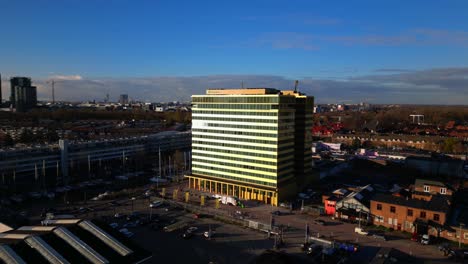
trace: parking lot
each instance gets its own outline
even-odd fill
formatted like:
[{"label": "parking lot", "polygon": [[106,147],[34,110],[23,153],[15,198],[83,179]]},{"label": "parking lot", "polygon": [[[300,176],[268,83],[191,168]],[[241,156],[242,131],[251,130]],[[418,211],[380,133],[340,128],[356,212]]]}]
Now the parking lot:
[{"label": "parking lot", "polygon": [[[144,188],[137,188],[135,197],[126,197],[114,199],[106,199],[68,204],[58,201],[43,201],[40,206],[26,205],[22,208],[28,208],[28,214],[31,219],[40,219],[41,207],[53,207],[60,212],[72,213],[83,218],[97,218],[104,219],[110,224],[115,222],[116,230],[126,229],[128,234],[140,245],[154,254],[153,262],[160,260],[189,261],[197,263],[207,263],[211,261],[218,263],[243,263],[257,256],[267,249],[272,249],[275,243],[275,236],[268,237],[267,233],[253,230],[238,226],[221,222],[210,217],[194,218],[193,214],[173,206],[163,206],[155,208],[150,208],[151,201],[158,200],[155,193],[148,197],[144,196]],[[273,220],[275,226],[284,226],[283,239],[285,243],[280,249],[291,255],[296,256],[303,262],[312,261],[301,249],[301,245],[305,242],[305,228],[309,225],[310,235],[333,241],[343,241],[359,245],[359,250],[351,257],[357,261],[366,263],[374,256],[380,247],[392,247],[408,254],[429,260],[447,262],[447,258],[438,250],[436,245],[422,245],[411,240],[398,232],[386,233],[387,241],[370,236],[359,235],[353,231],[357,224],[344,223],[327,217],[319,217],[303,214],[298,210],[290,210],[290,208],[274,207],[260,203],[248,201],[245,208],[220,204],[218,209],[215,208],[215,201],[208,198],[203,209],[215,214],[235,218],[247,219],[268,225]],[[179,197],[177,203],[183,208],[185,203],[183,194],[185,190],[183,183],[166,188],[166,199],[172,202],[172,190],[179,189]],[[190,222],[183,229],[170,232],[164,232],[163,227],[182,221]],[[189,198],[191,206],[200,206],[200,192],[192,190]],[[187,228],[192,226],[198,228],[189,239],[183,239],[181,236]],[[141,219],[149,219],[136,224],[134,220],[126,218],[136,211]],[[206,239],[202,234],[211,229],[214,235],[211,240]],[[313,220],[322,219],[324,224]]]}]

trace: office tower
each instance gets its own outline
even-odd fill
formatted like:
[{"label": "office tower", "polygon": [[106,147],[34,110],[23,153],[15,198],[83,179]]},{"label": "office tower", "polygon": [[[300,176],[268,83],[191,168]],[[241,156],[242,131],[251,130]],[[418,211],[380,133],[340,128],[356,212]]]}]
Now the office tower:
[{"label": "office tower", "polygon": [[2,105],[2,82],[1,73],[0,76],[0,105]]},{"label": "office tower", "polygon": [[274,205],[280,201],[294,196],[311,178],[311,134],[313,107],[313,97],[307,96],[294,91],[284,91],[268,88],[249,88],[245,89],[208,89],[205,95],[192,95],[192,175],[185,175],[189,180],[189,187],[211,192],[247,199],[259,200]]},{"label": "office tower", "polygon": [[33,108],[37,105],[37,90],[35,86],[31,86],[31,79],[26,77],[14,77],[10,79],[11,89],[10,104],[15,108],[17,112],[24,112],[29,110]]},{"label": "office tower", "polygon": [[128,94],[121,94],[119,98],[119,103],[123,105],[127,104],[129,103],[128,98]]}]

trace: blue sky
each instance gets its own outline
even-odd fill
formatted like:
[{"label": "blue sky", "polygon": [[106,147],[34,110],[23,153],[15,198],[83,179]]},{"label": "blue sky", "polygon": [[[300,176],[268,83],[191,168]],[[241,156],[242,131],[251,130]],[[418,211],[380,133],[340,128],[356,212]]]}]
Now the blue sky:
[{"label": "blue sky", "polygon": [[[1,0],[3,10],[0,19],[2,34],[0,41],[0,71],[4,78],[14,75],[31,76],[39,82],[48,78],[62,79],[67,82],[76,81],[75,86],[84,80],[106,80],[115,78],[128,80],[166,77],[179,78],[225,75],[243,76],[247,75],[283,77],[287,80],[300,79],[347,81],[365,76],[388,75],[398,76],[409,71],[420,73],[436,69],[466,68],[468,63],[468,1],[462,1],[288,1],[191,1],[61,0],[33,0],[29,1],[11,0]],[[467,79],[464,72],[459,79]],[[117,87],[116,92],[124,89]],[[335,98],[344,101],[349,99]],[[115,89],[109,86],[107,90]]]}]

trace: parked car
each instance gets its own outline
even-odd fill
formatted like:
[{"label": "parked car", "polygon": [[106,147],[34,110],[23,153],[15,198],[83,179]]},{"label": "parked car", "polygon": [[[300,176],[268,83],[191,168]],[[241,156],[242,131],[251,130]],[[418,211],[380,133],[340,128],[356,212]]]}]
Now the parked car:
[{"label": "parked car", "polygon": [[272,211],[271,214],[278,216],[282,215],[282,212],[278,210],[276,211]]},{"label": "parked car", "polygon": [[325,226],[326,224],[326,222],[325,221],[320,219],[315,219],[317,220],[314,220],[315,225],[316,224]]},{"label": "parked car", "polygon": [[123,234],[128,238],[129,238],[133,236],[134,234],[134,233],[129,231],[124,233]]},{"label": "parked car", "polygon": [[414,232],[412,235],[411,240],[414,241],[418,242],[420,237],[418,233]]},{"label": "parked car", "polygon": [[430,243],[430,236],[426,234],[424,234],[421,238],[420,243],[424,245],[429,245]]},{"label": "parked car", "polygon": [[117,223],[111,223],[108,225],[114,229],[118,228],[119,224]]},{"label": "parked car", "polygon": [[197,230],[199,229],[196,227],[190,227],[185,231],[187,232],[191,232],[192,233],[196,231]]},{"label": "parked car", "polygon": [[369,234],[369,233],[362,228],[360,227],[355,227],[355,233],[357,233],[361,235],[365,235],[365,236]]},{"label": "parked car", "polygon": [[187,239],[193,236],[195,232],[198,228],[196,227],[189,227],[182,235],[183,238]]},{"label": "parked car", "polygon": [[320,245],[316,244],[312,244],[308,247],[307,251],[307,255],[309,255],[313,256],[319,253],[323,250],[323,247]]},{"label": "parked car", "polygon": [[140,216],[141,215],[137,212],[135,212],[131,213],[130,215],[128,215],[126,219],[128,220],[126,221],[129,221],[138,220]]},{"label": "parked car", "polygon": [[163,203],[161,202],[163,201],[155,201],[151,203],[150,203],[149,207],[154,208],[160,207]]},{"label": "parked car", "polygon": [[185,232],[182,234],[182,238],[186,239],[191,238],[194,234],[195,233],[189,232]]},{"label": "parked car", "polygon": [[205,231],[204,233],[204,237],[207,238],[212,238],[214,234],[214,232],[210,230],[211,231]]},{"label": "parked car", "polygon": [[387,239],[385,235],[381,234],[374,234],[371,236],[375,239],[386,241],[387,241]]},{"label": "parked car", "polygon": [[124,216],[124,215],[120,213],[116,213],[114,216],[114,218],[123,218]]}]

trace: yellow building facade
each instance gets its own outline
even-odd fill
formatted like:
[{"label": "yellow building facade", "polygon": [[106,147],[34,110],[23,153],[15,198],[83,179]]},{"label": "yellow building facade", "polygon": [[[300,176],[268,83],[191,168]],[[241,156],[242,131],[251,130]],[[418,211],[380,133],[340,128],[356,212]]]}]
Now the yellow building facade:
[{"label": "yellow building facade", "polygon": [[192,174],[185,177],[189,179],[189,187],[195,189],[223,195],[235,196],[241,199],[250,199],[262,201],[269,204],[277,205],[278,201],[293,196],[304,182],[304,178],[311,172],[311,155],[310,150],[313,102],[313,98],[293,91],[281,91],[269,88],[256,88],[252,89],[208,89],[206,95],[192,95]]}]

